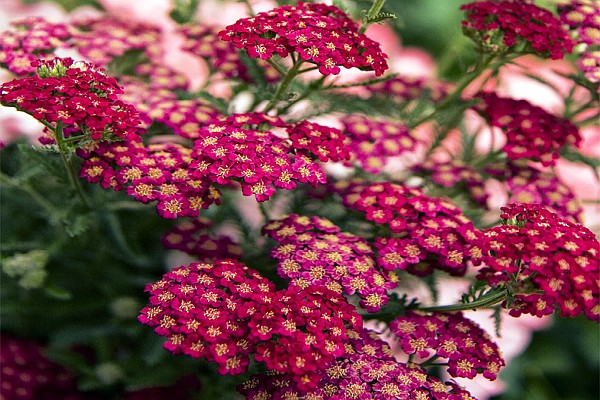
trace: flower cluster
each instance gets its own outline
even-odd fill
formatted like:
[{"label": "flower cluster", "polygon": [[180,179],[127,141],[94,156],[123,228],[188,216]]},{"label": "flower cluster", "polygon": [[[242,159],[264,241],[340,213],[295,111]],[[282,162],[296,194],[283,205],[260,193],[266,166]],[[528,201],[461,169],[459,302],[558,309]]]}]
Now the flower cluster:
[{"label": "flower cluster", "polygon": [[211,264],[196,263],[170,271],[159,281],[146,287],[150,294],[150,304],[142,310],[139,320],[144,324],[154,327],[157,334],[168,337],[165,347],[176,354],[182,353],[198,358],[204,358],[217,364],[219,373],[235,375],[247,371],[251,354],[258,361],[264,363],[269,369],[293,375],[308,387],[319,378],[315,371],[320,363],[327,363],[345,354],[345,345],[349,340],[346,330],[362,328],[362,320],[355,310],[342,296],[323,287],[312,287],[305,289],[294,287],[275,292],[274,285],[254,271],[234,260],[218,260]]},{"label": "flower cluster", "polygon": [[42,353],[43,349],[37,344],[31,341],[13,338],[3,333],[0,343],[0,363],[2,367],[0,371],[0,398],[8,400],[34,400],[38,399],[57,400],[77,400],[81,398],[73,379],[65,368],[48,360]]},{"label": "flower cluster", "polygon": [[574,44],[568,33],[562,26],[561,21],[549,11],[526,1],[505,0],[497,1],[489,0],[487,1],[478,1],[461,6],[461,10],[466,11],[466,19],[462,23],[465,34],[473,39],[482,50],[493,52],[503,52],[509,49],[519,51],[518,46],[525,45],[523,51],[554,59],[562,59],[564,54],[572,51]]},{"label": "flower cluster", "polygon": [[[227,78],[239,78],[247,82],[253,81],[247,67],[242,61],[235,46],[230,42],[222,41],[218,35],[220,28],[212,26],[193,24],[181,28],[181,32],[185,35],[186,39],[182,46],[182,49],[207,60],[214,71],[220,73]],[[279,72],[264,60],[258,58],[257,63],[264,73],[265,80],[270,83],[278,81],[281,78]]]},{"label": "flower cluster", "polygon": [[406,125],[396,121],[388,120],[377,120],[358,114],[350,114],[343,117],[340,121],[343,123],[345,132],[349,140],[348,146],[353,157],[366,172],[377,173],[384,167],[391,157],[414,151],[419,141]]},{"label": "flower cluster", "polygon": [[503,182],[509,194],[508,203],[518,203],[537,204],[541,206],[552,210],[562,217],[577,222],[581,222],[583,210],[579,202],[573,193],[556,175],[549,172],[540,170],[523,162],[507,162],[509,163],[498,165],[491,165],[486,168],[486,172]]},{"label": "flower cluster", "polygon": [[495,380],[500,369],[505,363],[501,356],[498,348],[487,333],[476,324],[463,316],[461,312],[453,313],[423,313],[407,310],[406,314],[395,319],[389,324],[390,330],[395,333],[404,352],[424,359],[430,357],[447,359],[448,373],[454,377],[474,378],[478,374],[483,373],[483,376],[491,380]]},{"label": "flower cluster", "polygon": [[283,278],[288,279],[291,285],[304,288],[317,285],[326,287],[335,292],[350,295],[357,293],[361,300],[359,304],[369,312],[375,312],[388,301],[387,290],[396,287],[398,279],[393,273],[382,272],[376,268],[372,249],[364,239],[349,233],[343,232],[328,219],[316,217],[304,217],[293,214],[279,220],[272,221],[263,227],[263,232],[278,242],[279,246],[270,254],[279,261],[277,273]]},{"label": "flower cluster", "polygon": [[484,93],[480,95],[483,102],[477,108],[489,121],[491,125],[502,129],[506,135],[507,142],[503,149],[510,160],[526,158],[541,162],[544,166],[554,165],[555,161],[559,156],[559,151],[566,145],[578,146],[582,139],[577,127],[568,120],[550,114],[541,108],[533,105],[526,101],[500,97],[493,93]]},{"label": "flower cluster", "polygon": [[[192,169],[192,176],[220,184],[229,184],[236,180],[241,183],[243,194],[247,196],[254,195],[258,202],[267,200],[275,193],[275,187],[289,190],[294,188],[297,182],[315,185],[326,182],[325,174],[315,159],[324,162],[330,160],[339,161],[348,157],[348,151],[344,144],[344,136],[340,131],[305,121],[293,124],[286,124],[279,118],[257,113],[232,115],[221,122],[211,124],[201,129],[200,138],[194,142]],[[258,126],[269,125],[274,128],[285,129],[288,138],[281,137],[271,132],[244,128],[251,125]]]},{"label": "flower cluster", "polygon": [[206,208],[213,203],[219,203],[220,192],[205,179],[192,177],[190,167],[192,150],[175,143],[153,144],[146,146],[139,139],[122,141],[117,143],[100,143],[88,154],[81,153],[84,159],[80,173],[88,182],[99,183],[106,188],[110,187],[116,190],[125,190],[130,196],[143,203],[157,201],[157,211],[163,218],[174,218],[182,216],[195,217],[199,215],[199,211]]},{"label": "flower cluster", "polygon": [[600,273],[600,244],[594,234],[584,226],[564,220],[539,205],[514,204],[502,208],[504,225],[483,230],[473,245],[474,264],[486,263],[479,271],[478,278],[487,281],[494,287],[506,283],[510,294],[514,296],[512,303],[504,303],[510,310],[511,315],[518,316],[523,312],[538,316],[551,314],[557,304],[563,316],[574,317],[583,312],[590,320],[600,321],[600,291],[598,277]]},{"label": "flower cluster", "polygon": [[160,30],[152,26],[116,19],[112,16],[82,18],[72,22],[69,27],[72,35],[71,45],[78,50],[80,54],[93,63],[100,66],[105,66],[114,59],[128,52],[139,50],[144,52],[147,57],[152,59],[160,55],[162,51],[160,44]]},{"label": "flower cluster", "polygon": [[430,159],[412,167],[416,173],[423,173],[430,177],[431,181],[438,185],[448,189],[455,188],[463,183],[474,202],[487,209],[488,195],[485,190],[485,180],[478,172],[460,160],[451,160],[447,162],[440,162]]},{"label": "flower cluster", "polygon": [[70,130],[71,135],[96,141],[112,138],[126,138],[138,135],[138,114],[134,107],[118,99],[118,95],[122,92],[115,79],[107,76],[101,71],[84,62],[73,62],[71,58],[57,59],[35,62],[37,75],[13,80],[0,86],[0,103],[6,106],[14,107],[29,114],[48,125],[55,127],[59,125]]},{"label": "flower cluster", "polygon": [[584,43],[588,45],[597,45],[600,41],[600,6],[597,2],[589,0],[571,0],[567,3],[559,4],[557,7],[561,22],[568,26],[568,28],[574,31],[579,43]]},{"label": "flower cluster", "polygon": [[21,76],[35,73],[36,69],[31,63],[54,53],[55,48],[66,47],[65,41],[70,38],[70,34],[66,25],[58,23],[51,23],[39,17],[31,17],[20,20],[14,21],[10,24],[18,29],[14,31],[5,31],[0,33],[0,66],[7,69],[17,75]]},{"label": "flower cluster", "polygon": [[343,202],[346,207],[364,212],[367,220],[380,224],[387,224],[392,232],[391,237],[376,237],[374,245],[379,251],[377,262],[384,269],[390,271],[399,268],[419,276],[424,276],[433,272],[434,268],[443,270],[453,275],[462,276],[466,270],[466,264],[470,257],[469,244],[476,236],[475,229],[471,221],[463,215],[459,208],[448,200],[443,198],[430,198],[417,189],[409,189],[399,184],[383,182],[367,184],[351,183],[348,188],[342,190]]},{"label": "flower cluster", "polygon": [[380,95],[391,96],[401,101],[410,101],[425,97],[429,98],[433,101],[439,101],[446,97],[454,87],[451,83],[434,79],[428,79],[420,77],[404,76],[397,76],[393,78],[367,86],[368,91],[374,95]]},{"label": "flower cluster", "polygon": [[240,259],[242,254],[242,249],[233,239],[228,236],[222,235],[215,237],[210,236],[206,232],[211,225],[209,220],[202,218],[197,218],[178,223],[168,232],[161,238],[161,242],[167,249],[180,250],[198,258],[201,261],[205,262],[216,259]]},{"label": "flower cluster", "polygon": [[297,398],[316,400],[333,399],[344,400],[367,399],[406,399],[423,400],[428,399],[461,400],[475,400],[468,392],[453,382],[443,383],[438,379],[427,375],[423,369],[415,365],[409,365],[397,362],[392,355],[389,346],[369,330],[352,333],[346,356],[328,365],[322,365],[321,378],[316,387],[310,390],[303,390],[291,375],[276,373],[255,375],[237,388],[248,400],[292,399]]},{"label": "flower cluster", "polygon": [[598,2],[589,0],[574,0],[563,4],[559,4],[557,8],[561,21],[574,33],[575,41],[584,48],[576,63],[587,79],[591,82],[596,83],[600,82],[600,5]]},{"label": "flower cluster", "polygon": [[358,25],[337,7],[323,4],[315,4],[299,2],[296,6],[283,6],[267,12],[262,12],[253,17],[241,19],[218,34],[225,41],[231,41],[236,48],[245,49],[251,58],[270,59],[276,54],[283,58],[295,52],[302,60],[315,64],[322,75],[339,74],[340,67],[373,70],[377,76],[381,75],[388,67],[379,45],[358,31]]}]

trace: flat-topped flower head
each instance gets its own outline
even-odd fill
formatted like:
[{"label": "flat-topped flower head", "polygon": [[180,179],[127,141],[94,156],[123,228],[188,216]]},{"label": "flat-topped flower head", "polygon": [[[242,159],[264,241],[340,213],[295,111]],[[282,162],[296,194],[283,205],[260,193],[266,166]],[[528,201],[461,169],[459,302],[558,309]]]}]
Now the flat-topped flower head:
[{"label": "flat-topped flower head", "polygon": [[15,30],[0,32],[0,67],[6,68],[13,73],[19,76],[23,76],[35,73],[36,67],[31,64],[38,59],[51,58],[55,50],[67,46],[66,42],[71,36],[66,25],[59,23],[51,23],[40,17],[29,17],[11,22],[11,25],[16,28]]},{"label": "flat-topped flower head", "polygon": [[405,364],[396,361],[388,344],[377,337],[374,332],[365,329],[353,333],[345,355],[329,363],[322,363],[317,371],[315,384],[307,389],[293,375],[277,373],[273,371],[253,376],[247,381],[238,386],[238,390],[247,400],[306,399],[320,400],[329,399],[349,400],[364,399],[417,399],[476,400],[469,393],[453,382],[442,383],[439,379],[427,375],[425,370],[413,364]]},{"label": "flat-topped flower head", "polygon": [[[595,50],[593,51],[587,51],[582,53],[580,57],[576,60],[576,64],[583,73],[586,79],[593,83],[600,84],[600,50]],[[600,92],[600,86],[598,86],[598,92]]]},{"label": "flat-topped flower head", "polygon": [[569,34],[562,26],[561,21],[549,11],[528,1],[512,0],[491,0],[487,1],[477,1],[461,6],[461,10],[466,11],[466,19],[462,23],[465,34],[470,37],[483,52],[504,52],[508,50],[524,53],[533,53],[542,57],[556,59],[562,59],[565,53],[571,53],[574,43]]},{"label": "flat-topped flower head", "polygon": [[122,91],[114,78],[105,75],[103,71],[85,62],[75,62],[69,58],[61,59],[57,58],[49,61],[35,61],[36,75],[13,80],[0,85],[0,104],[14,107],[55,128],[59,124],[73,136],[78,136],[88,141],[99,141],[105,139],[114,139],[136,137],[139,132],[139,121],[137,109],[117,98]]},{"label": "flat-topped flower head", "polygon": [[369,312],[375,312],[389,300],[387,291],[397,286],[398,278],[392,273],[379,269],[375,264],[373,251],[366,240],[341,230],[328,219],[316,217],[304,217],[293,214],[278,220],[271,221],[261,229],[266,234],[278,242],[279,246],[272,251],[271,255],[279,261],[277,272],[282,278],[290,280],[288,284],[305,288],[317,285],[322,285],[335,292],[349,295],[357,294],[361,299],[359,304]]},{"label": "flat-topped flower head", "polygon": [[473,379],[477,374],[481,374],[488,379],[495,380],[500,369],[505,363],[496,344],[492,340],[490,336],[474,322],[466,318],[459,312],[453,314],[445,313],[422,313],[408,310],[405,315],[401,316],[390,322],[390,330],[395,333],[402,349],[405,353],[410,355],[414,354],[423,359],[434,357],[440,360],[435,363],[447,365],[450,376]]},{"label": "flat-topped flower head", "polygon": [[600,5],[597,1],[591,0],[573,0],[563,1],[556,6],[561,22],[567,26],[574,34],[575,40],[579,43],[584,43],[591,46],[600,45]]},{"label": "flat-topped flower head", "polygon": [[381,50],[379,44],[360,33],[358,25],[337,7],[323,4],[316,4],[299,2],[296,6],[282,6],[267,12],[262,12],[252,17],[239,20],[219,33],[222,39],[233,43],[236,48],[245,49],[250,57],[266,60],[278,55],[283,58],[293,53],[302,60],[316,65],[322,75],[339,74],[341,67],[374,71],[377,76],[381,75],[388,67],[385,60],[386,56]]},{"label": "flat-topped flower head", "polygon": [[320,363],[328,363],[346,354],[346,345],[350,341],[349,332],[362,329],[362,319],[344,297],[323,287],[312,287],[305,289],[294,287],[276,292],[274,285],[257,272],[234,260],[217,260],[211,263],[195,263],[177,268],[169,272],[159,281],[146,287],[151,296],[148,306],[141,311],[138,321],[155,328],[155,333],[170,338],[163,346],[175,354],[186,354],[196,358],[204,358],[217,364],[219,373],[234,375],[245,372],[252,356],[272,370],[293,375],[302,384],[308,387],[314,380],[314,374]]},{"label": "flat-topped flower head", "polygon": [[43,349],[39,344],[32,341],[21,339],[2,333],[2,339],[0,343],[0,363],[2,367],[0,371],[0,398],[8,400],[14,399],[23,400],[52,399],[78,400],[84,398],[79,393],[73,378],[65,368],[47,359],[43,354]]},{"label": "flat-topped flower head", "polygon": [[461,210],[449,200],[442,198],[432,198],[425,195],[419,190],[408,188],[399,184],[383,182],[384,183],[353,183],[341,192],[344,205],[348,208],[364,212],[368,221],[389,227],[392,235],[375,238],[374,246],[378,249],[377,263],[385,270],[392,271],[398,268],[419,276],[430,275],[436,268],[458,276],[465,275],[467,261],[470,259],[469,244],[475,237],[475,228],[472,222],[464,216]]},{"label": "flat-topped flower head", "polygon": [[600,274],[600,244],[594,234],[584,226],[563,219],[542,207],[534,204],[513,204],[502,208],[504,225],[483,230],[473,245],[473,262],[477,265],[484,263],[479,272],[478,279],[486,280],[493,286],[506,285],[511,297],[504,304],[514,316],[526,313],[538,316],[549,315],[559,306],[562,317],[574,317],[582,313],[592,320],[600,322],[600,282],[597,278]]},{"label": "flat-topped flower head", "polygon": [[212,224],[208,219],[202,218],[198,218],[181,222],[177,224],[161,237],[161,243],[168,249],[179,250],[196,257],[201,261],[207,262],[216,259],[240,259],[242,255],[242,249],[232,238],[226,235],[209,235],[208,230]]},{"label": "flat-topped flower head", "polygon": [[577,127],[568,120],[551,114],[539,107],[533,105],[526,101],[500,97],[493,93],[484,93],[479,96],[484,102],[476,107],[489,121],[492,126],[501,128],[506,135],[507,144],[502,148],[510,160],[525,158],[540,162],[545,166],[554,165],[561,149],[567,145],[578,146],[582,139]]},{"label": "flat-topped flower head", "polygon": [[[304,121],[293,124],[286,124],[280,118],[258,113],[232,115],[219,122],[213,123],[201,129],[199,134],[200,138],[194,142],[193,162],[191,166],[193,170],[192,175],[200,179],[207,179],[212,182],[225,185],[234,182],[240,182],[243,195],[254,195],[257,201],[266,201],[274,194],[275,188],[292,189],[299,183],[306,183],[315,186],[326,181],[325,173],[317,161],[339,161],[348,157],[348,151],[344,143],[345,137],[339,130]],[[282,131],[280,135],[264,129],[272,129]]]},{"label": "flat-topped flower head", "polygon": [[352,157],[366,172],[377,173],[387,164],[391,157],[399,156],[406,153],[413,152],[419,142],[418,138],[413,134],[405,124],[392,120],[374,119],[358,114],[350,114],[343,117],[340,121],[344,124],[344,128],[349,140],[349,146]]},{"label": "flat-topped flower head", "polygon": [[119,191],[124,190],[137,201],[145,204],[156,201],[158,214],[164,218],[197,217],[201,209],[205,209],[214,203],[220,204],[220,192],[207,180],[191,176],[190,167],[192,150],[178,143],[156,143],[145,146],[138,137],[136,140],[126,140],[118,142],[105,142],[97,144],[91,151],[79,153],[84,159],[80,173],[80,176],[93,183],[99,183],[104,187]]}]

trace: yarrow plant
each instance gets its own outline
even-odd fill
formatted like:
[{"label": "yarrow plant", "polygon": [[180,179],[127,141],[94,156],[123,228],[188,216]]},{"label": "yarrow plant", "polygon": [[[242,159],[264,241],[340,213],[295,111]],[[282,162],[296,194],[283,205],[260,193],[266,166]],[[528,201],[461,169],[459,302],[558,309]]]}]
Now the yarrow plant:
[{"label": "yarrow plant", "polygon": [[[441,56],[437,69],[420,59],[420,71],[405,72],[413,60],[390,39],[416,22],[392,23],[405,9],[385,0],[343,2],[218,2],[219,13],[235,10],[236,17],[210,14],[211,2],[165,0],[165,13],[114,15],[115,8],[137,5],[90,0],[100,11],[75,12],[59,21],[17,15],[9,30],[0,33],[1,103],[0,130],[2,202],[0,314],[2,318],[0,399],[12,399],[348,399],[485,399],[500,392],[483,392],[478,381],[510,380],[513,352],[502,356],[505,333],[538,324],[573,324],[581,333],[596,328],[600,318],[600,247],[590,191],[597,187],[600,163],[592,154],[599,115],[598,41],[600,29],[598,4],[584,0],[562,1],[553,9],[527,1],[505,0],[475,1],[461,6],[465,20],[452,25],[476,43]],[[558,97],[551,105],[513,94],[505,84],[518,66],[549,62],[552,74],[528,76]],[[595,388],[581,384],[552,388],[555,393],[593,399]],[[564,167],[594,176],[582,193]],[[568,367],[583,374],[598,365],[586,359],[586,368]],[[17,118],[29,118],[29,125],[16,126]]]}]

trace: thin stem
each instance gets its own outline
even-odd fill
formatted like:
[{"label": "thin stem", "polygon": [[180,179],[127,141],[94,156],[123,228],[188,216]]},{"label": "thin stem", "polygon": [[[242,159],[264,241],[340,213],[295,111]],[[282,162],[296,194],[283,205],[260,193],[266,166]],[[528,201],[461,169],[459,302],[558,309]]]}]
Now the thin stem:
[{"label": "thin stem", "polygon": [[364,33],[367,29],[370,24],[368,21],[372,20],[376,16],[380,13],[386,1],[387,0],[374,0],[373,4],[367,12],[366,15],[365,19],[366,21],[362,25],[359,30],[360,33]]},{"label": "thin stem", "polygon": [[508,291],[504,288],[497,292],[495,291],[491,292],[472,302],[468,303],[462,303],[449,305],[425,307],[417,308],[421,311],[430,312],[447,312],[460,311],[473,310],[481,308],[487,308],[498,304],[507,299]]},{"label": "thin stem", "polygon": [[246,6],[248,10],[249,15],[251,16],[255,16],[256,14],[249,0],[242,0],[242,1]]},{"label": "thin stem", "polygon": [[63,133],[63,127],[62,122],[58,121],[55,130],[55,138],[60,155],[67,174],[68,179],[71,185],[75,190],[83,205],[88,209],[92,209],[91,205],[85,194],[78,178],[74,170],[72,162],[73,158],[69,153]]},{"label": "thin stem", "polygon": [[286,71],[273,60],[270,58],[266,60],[280,75],[284,76],[286,75]]},{"label": "thin stem", "polygon": [[271,219],[268,211],[266,206],[265,206],[264,202],[258,202],[259,208],[262,215],[266,224]]},{"label": "thin stem", "polygon": [[280,99],[282,95],[292,82],[295,77],[299,74],[300,68],[304,61],[300,61],[295,63],[292,67],[287,73],[284,78],[280,83],[275,93],[272,98],[267,105],[263,112],[266,113],[272,110]]}]

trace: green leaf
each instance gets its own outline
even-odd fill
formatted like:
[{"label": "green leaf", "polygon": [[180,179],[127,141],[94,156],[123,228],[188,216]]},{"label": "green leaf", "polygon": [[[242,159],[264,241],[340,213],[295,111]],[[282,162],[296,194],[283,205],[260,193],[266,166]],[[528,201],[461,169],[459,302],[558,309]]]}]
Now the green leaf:
[{"label": "green leaf", "polygon": [[366,23],[371,24],[376,23],[380,23],[386,21],[386,20],[397,19],[397,17],[394,13],[382,12],[370,18],[366,19]]},{"label": "green leaf", "polygon": [[171,18],[179,24],[183,24],[191,22],[196,14],[197,9],[199,4],[199,0],[175,0],[173,9],[169,14]]},{"label": "green leaf", "polygon": [[56,286],[47,286],[44,290],[45,294],[54,299],[60,300],[64,301],[71,300],[73,297],[72,293],[66,290]]}]

